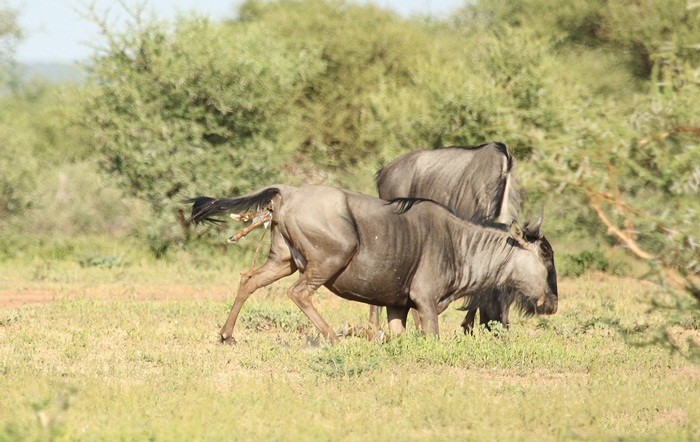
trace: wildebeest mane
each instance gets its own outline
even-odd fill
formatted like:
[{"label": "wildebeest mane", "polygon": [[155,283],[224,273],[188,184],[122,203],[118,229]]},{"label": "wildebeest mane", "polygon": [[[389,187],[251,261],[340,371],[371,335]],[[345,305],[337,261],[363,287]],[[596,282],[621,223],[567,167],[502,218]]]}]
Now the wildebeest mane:
[{"label": "wildebeest mane", "polygon": [[252,208],[258,210],[270,202],[271,199],[279,193],[279,188],[271,187],[254,194],[232,199],[226,198],[219,199],[203,196],[195,197],[185,201],[193,204],[191,217],[191,221],[196,224],[203,223],[220,223],[225,221],[214,217],[228,213],[236,213],[248,210]]},{"label": "wildebeest mane", "polygon": [[405,213],[411,209],[415,204],[422,202],[427,202],[435,204],[439,206],[454,215],[454,213],[447,207],[439,203],[429,199],[423,198],[412,198],[408,197],[406,198],[395,198],[387,201],[386,205],[396,204],[396,213],[401,214]]},{"label": "wildebeest mane", "polygon": [[508,150],[505,144],[500,142],[489,142],[491,143],[486,143],[476,146],[449,146],[452,148],[457,148],[467,150],[474,150],[483,148],[488,147],[494,147],[502,154],[506,157],[507,161],[507,171],[510,172],[513,167],[513,156]]}]

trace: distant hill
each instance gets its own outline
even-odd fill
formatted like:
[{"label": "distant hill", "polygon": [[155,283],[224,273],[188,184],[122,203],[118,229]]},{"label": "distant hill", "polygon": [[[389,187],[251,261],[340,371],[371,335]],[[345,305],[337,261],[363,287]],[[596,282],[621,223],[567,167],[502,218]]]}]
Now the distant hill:
[{"label": "distant hill", "polygon": [[85,72],[77,64],[71,63],[47,62],[35,62],[31,63],[18,63],[18,69],[20,78],[24,81],[29,81],[38,79],[53,82],[73,82],[78,83],[83,81],[86,76]]}]

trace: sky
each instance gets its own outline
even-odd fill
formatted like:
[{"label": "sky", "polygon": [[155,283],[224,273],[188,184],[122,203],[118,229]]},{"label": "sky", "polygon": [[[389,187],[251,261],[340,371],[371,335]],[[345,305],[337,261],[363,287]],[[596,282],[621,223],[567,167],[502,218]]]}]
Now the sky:
[{"label": "sky", "polygon": [[[78,11],[85,11],[88,4],[94,4],[97,10],[103,12],[107,11],[111,22],[118,22],[123,15],[123,10],[116,0],[5,0],[9,5],[20,11],[19,24],[26,37],[17,47],[16,60],[22,63],[69,63],[87,59],[93,50],[91,44],[99,43],[99,34],[95,26],[83,18]],[[214,18],[232,18],[241,0],[146,0],[159,18],[172,19],[179,13],[193,11],[208,15]],[[437,16],[446,15],[463,4],[465,0],[374,0],[375,4],[392,9],[403,15],[426,14]],[[123,0],[128,5],[139,4],[143,2],[138,0]],[[371,0],[355,0],[359,2],[366,2]]]}]

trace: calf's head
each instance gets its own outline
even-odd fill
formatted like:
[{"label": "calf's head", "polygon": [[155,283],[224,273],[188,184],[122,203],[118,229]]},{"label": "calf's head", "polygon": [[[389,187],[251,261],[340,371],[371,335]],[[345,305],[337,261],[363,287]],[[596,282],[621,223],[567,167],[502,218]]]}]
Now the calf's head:
[{"label": "calf's head", "polygon": [[510,268],[508,286],[513,288],[527,300],[526,305],[522,306],[526,313],[555,314],[558,308],[558,295],[556,271],[554,261],[554,254],[550,244],[540,231],[542,216],[536,223],[520,228],[516,222],[512,224],[510,232],[510,239],[515,247],[510,264]]}]

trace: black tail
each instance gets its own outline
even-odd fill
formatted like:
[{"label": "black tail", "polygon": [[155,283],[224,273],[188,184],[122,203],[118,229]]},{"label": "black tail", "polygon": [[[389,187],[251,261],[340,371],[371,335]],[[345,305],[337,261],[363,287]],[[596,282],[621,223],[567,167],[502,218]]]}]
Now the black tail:
[{"label": "black tail", "polygon": [[196,197],[185,201],[193,204],[192,208],[191,221],[197,224],[205,222],[216,223],[224,222],[225,221],[214,217],[228,213],[236,213],[248,210],[254,207],[258,210],[269,202],[275,196],[279,193],[279,189],[272,187],[263,190],[255,194],[232,199],[226,198],[219,199],[203,196]]}]

